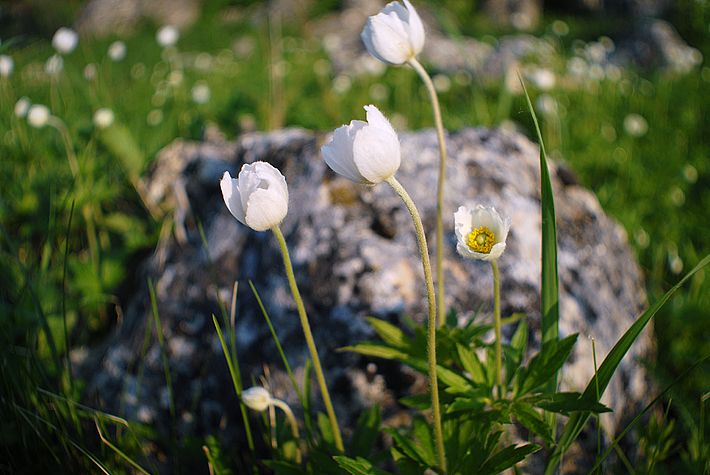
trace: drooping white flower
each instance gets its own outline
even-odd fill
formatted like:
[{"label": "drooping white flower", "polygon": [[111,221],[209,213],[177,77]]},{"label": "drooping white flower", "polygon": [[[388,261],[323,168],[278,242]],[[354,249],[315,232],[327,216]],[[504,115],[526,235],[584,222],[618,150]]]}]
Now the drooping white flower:
[{"label": "drooping white flower", "polygon": [[381,182],[394,175],[399,168],[401,160],[400,145],[396,132],[382,113],[373,104],[364,107],[367,112],[367,122],[356,120],[351,121],[349,125],[344,125],[335,130],[331,141],[320,149],[328,166],[337,173],[355,182],[373,185]]},{"label": "drooping white flower", "polygon": [[16,103],[14,109],[15,116],[19,118],[24,118],[26,117],[31,106],[31,102],[29,98],[23,95]]},{"label": "drooping white flower", "polygon": [[93,117],[93,122],[96,127],[100,129],[104,129],[111,126],[113,123],[115,118],[112,110],[108,108],[101,108],[96,110]]},{"label": "drooping white flower", "polygon": [[51,76],[55,76],[59,74],[63,69],[63,60],[62,56],[56,54],[51,56],[47,60],[45,64],[45,72]]},{"label": "drooping white flower", "polygon": [[64,27],[60,27],[55,33],[52,40],[52,44],[56,51],[61,54],[69,54],[76,48],[78,41],[78,36],[77,32],[70,28]]},{"label": "drooping white flower", "polygon": [[502,218],[494,208],[478,205],[474,208],[469,208],[465,206],[460,206],[454,215],[455,223],[455,232],[457,239],[457,250],[462,257],[487,261],[497,260],[505,250],[507,237],[511,223],[509,218]]},{"label": "drooping white flower", "polygon": [[116,62],[123,60],[125,58],[127,50],[126,44],[122,41],[118,40],[111,43],[108,49],[108,55],[110,59]]},{"label": "drooping white flower", "polygon": [[388,3],[377,15],[370,16],[361,34],[362,39],[369,53],[383,62],[394,65],[400,65],[413,58],[421,52],[425,41],[425,34],[423,25],[419,16],[414,8],[408,0],[404,0],[404,6],[397,1]]},{"label": "drooping white flower", "polygon": [[158,30],[156,35],[156,39],[159,45],[163,47],[167,47],[174,46],[177,42],[179,38],[179,31],[175,27],[170,25],[167,25],[162,27]]},{"label": "drooping white flower", "polygon": [[50,116],[50,112],[47,106],[40,104],[33,104],[29,109],[27,116],[28,123],[32,126],[36,128],[41,128],[45,126],[49,120]]},{"label": "drooping white flower", "polygon": [[258,412],[262,412],[269,408],[272,403],[272,399],[270,393],[263,387],[254,386],[242,392],[242,401],[248,408]]},{"label": "drooping white flower", "polygon": [[251,164],[243,165],[237,178],[232,178],[229,172],[225,172],[221,180],[220,185],[224,200],[227,207],[233,216],[242,223],[257,231],[265,231],[281,223],[288,211],[288,188],[284,177],[274,166],[262,161],[258,161]]},{"label": "drooping white flower", "polygon": [[12,73],[14,69],[14,61],[12,57],[8,55],[0,55],[0,77],[9,77]]}]

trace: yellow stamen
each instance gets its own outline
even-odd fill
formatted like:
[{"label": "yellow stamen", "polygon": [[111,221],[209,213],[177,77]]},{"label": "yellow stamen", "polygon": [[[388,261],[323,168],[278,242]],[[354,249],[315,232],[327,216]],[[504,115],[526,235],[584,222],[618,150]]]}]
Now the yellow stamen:
[{"label": "yellow stamen", "polygon": [[487,254],[490,252],[495,242],[495,234],[488,228],[482,225],[481,227],[475,228],[468,234],[466,242],[470,249],[476,252]]}]

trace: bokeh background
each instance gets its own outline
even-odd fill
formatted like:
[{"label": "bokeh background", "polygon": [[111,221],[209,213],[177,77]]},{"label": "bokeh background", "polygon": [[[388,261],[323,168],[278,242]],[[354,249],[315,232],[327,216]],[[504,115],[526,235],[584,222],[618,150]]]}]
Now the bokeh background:
[{"label": "bokeh background", "polygon": [[[357,37],[366,16],[379,10],[380,2],[336,0],[281,1],[191,0],[146,2],[137,0],[4,0],[0,2],[0,55],[11,58],[11,68],[0,68],[0,380],[0,454],[0,470],[64,466],[69,472],[89,466],[83,450],[93,450],[107,466],[126,471],[121,457],[92,441],[83,440],[74,425],[83,408],[58,409],[51,404],[65,397],[81,399],[82,381],[69,381],[55,368],[68,352],[99,344],[116,324],[121,305],[137,286],[135,268],[171,226],[159,212],[145,205],[140,179],[160,149],[177,138],[200,140],[211,133],[233,138],[242,132],[297,126],[324,132],[361,115],[362,104],[375,103],[390,116],[397,129],[432,127],[426,94],[413,70],[383,66],[367,57]],[[710,251],[710,129],[708,124],[710,69],[709,3],[705,0],[563,0],[497,1],[430,0],[416,2],[430,36],[438,41],[424,55],[442,101],[445,128],[455,130],[467,126],[518,128],[533,138],[532,123],[516,80],[519,71],[531,90],[550,158],[565,161],[580,183],[594,191],[606,211],[622,223],[645,274],[649,302],[653,302]],[[654,319],[657,355],[644,363],[659,388],[710,351],[710,277],[700,271]],[[710,384],[707,364],[678,383],[645,429],[660,461],[648,471],[677,474],[686,458],[707,456],[708,427],[706,401]],[[33,128],[17,109],[21,97],[33,104],[45,104],[64,126]],[[81,32],[76,50],[59,56],[52,46],[52,36],[63,25]],[[160,45],[155,33],[166,25],[175,26],[179,36],[173,45]],[[112,110],[114,125],[102,131],[93,116],[100,107]],[[67,140],[82,166],[75,179],[66,158]],[[184,448],[196,461],[202,455],[198,443]],[[140,450],[127,440],[121,450]],[[56,349],[49,344],[46,333],[53,333]],[[37,388],[49,389],[54,396],[43,395]]]}]

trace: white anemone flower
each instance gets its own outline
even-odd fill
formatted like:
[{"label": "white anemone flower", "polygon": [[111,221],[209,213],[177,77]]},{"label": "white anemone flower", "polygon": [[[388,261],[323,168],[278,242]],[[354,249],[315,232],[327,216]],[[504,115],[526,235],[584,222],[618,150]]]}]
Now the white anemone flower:
[{"label": "white anemone flower", "polygon": [[0,55],[0,77],[8,77],[12,74],[14,67],[14,61],[12,57],[8,55]]},{"label": "white anemone flower", "polygon": [[242,401],[248,408],[258,412],[262,412],[268,409],[271,404],[272,406],[272,398],[269,392],[263,387],[254,386],[243,391],[241,397]]},{"label": "white anemone flower", "polygon": [[48,122],[50,118],[50,112],[47,106],[40,104],[33,104],[29,109],[27,113],[27,117],[28,123],[32,126],[36,128],[41,128],[45,126]]},{"label": "white anemone flower", "polygon": [[52,45],[59,54],[69,54],[76,48],[78,41],[78,35],[76,31],[66,27],[60,27],[55,33],[52,40]]},{"label": "white anemone flower", "polygon": [[118,40],[111,43],[109,47],[107,52],[110,59],[115,62],[121,61],[125,58],[127,50],[126,44],[122,41]]},{"label": "white anemone flower", "polygon": [[349,125],[344,125],[335,130],[331,141],[320,149],[328,166],[337,173],[357,183],[373,185],[381,182],[393,176],[399,168],[401,160],[400,144],[396,132],[384,115],[373,104],[363,107],[367,112],[367,122],[356,120],[351,121]]},{"label": "white anemone flower", "polygon": [[19,118],[24,118],[26,117],[31,106],[31,102],[29,98],[25,96],[19,98],[15,105],[14,110],[15,116]]},{"label": "white anemone flower", "polygon": [[115,118],[114,114],[112,110],[108,108],[101,108],[96,110],[93,117],[93,122],[96,127],[100,129],[104,129],[110,127],[113,123]]},{"label": "white anemone flower", "polygon": [[221,180],[220,185],[224,200],[227,207],[233,216],[242,223],[257,231],[265,231],[281,223],[288,211],[288,188],[284,177],[274,166],[262,161],[258,161],[251,164],[243,165],[237,178],[232,178],[229,172],[225,172]]},{"label": "white anemone flower", "polygon": [[165,47],[169,47],[174,46],[177,42],[179,38],[179,31],[175,27],[170,25],[166,25],[159,29],[156,35],[156,39],[160,46]]},{"label": "white anemone flower", "polygon": [[362,39],[369,53],[379,60],[392,65],[400,65],[417,56],[423,49],[425,38],[424,28],[421,20],[415,9],[408,0],[404,0],[404,6],[397,1],[388,3],[377,15],[370,16],[361,34]]},{"label": "white anemone flower", "polygon": [[205,104],[209,101],[211,96],[211,92],[209,87],[206,82],[200,81],[195,84],[191,90],[191,96],[193,101],[197,104]]},{"label": "white anemone flower", "polygon": [[474,208],[469,208],[465,206],[460,206],[454,215],[455,223],[455,232],[457,239],[457,250],[462,257],[487,261],[497,260],[505,250],[507,237],[511,223],[509,218],[502,218],[494,208],[478,205]]}]

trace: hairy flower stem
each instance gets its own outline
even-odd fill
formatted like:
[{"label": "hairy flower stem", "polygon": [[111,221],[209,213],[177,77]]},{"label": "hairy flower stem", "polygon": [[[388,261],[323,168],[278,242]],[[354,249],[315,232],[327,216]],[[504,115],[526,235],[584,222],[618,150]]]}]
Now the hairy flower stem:
[{"label": "hairy flower stem", "polygon": [[428,365],[431,394],[433,420],[435,435],[435,440],[438,457],[439,466],[444,473],[446,472],[446,465],[438,390],[436,355],[436,301],[426,238],[421,218],[413,201],[402,185],[393,176],[385,180],[402,199],[410,214],[414,224],[418,247],[421,257],[427,291],[428,309],[429,310],[427,343]]},{"label": "hairy flower stem", "polygon": [[272,397],[271,404],[274,406],[279,408],[283,410],[291,427],[292,435],[296,444],[296,463],[300,464],[302,459],[299,444],[299,440],[300,436],[297,422],[293,413],[289,406],[283,401]]},{"label": "hairy flower stem", "polygon": [[502,352],[501,329],[500,291],[500,285],[499,272],[497,260],[492,260],[491,265],[493,273],[494,299],[494,317],[495,339],[495,371],[496,385],[498,389],[498,394],[499,398],[503,398],[502,374]]},{"label": "hairy flower stem", "polygon": [[283,235],[278,225],[275,225],[272,230],[278,241],[291,291],[296,304],[302,327],[315,371],[317,381],[321,392],[325,407],[333,433],[336,447],[340,452],[344,452],[344,448],[341,434],[336,416],[330,397],[322,368],[315,344],[306,312],[295,278],[289,252]]},{"label": "hairy flower stem", "polygon": [[436,261],[438,322],[439,326],[445,325],[444,280],[443,267],[443,250],[444,246],[443,227],[443,206],[446,166],[446,159],[447,155],[446,148],[445,136],[438,99],[432,80],[424,68],[415,58],[411,58],[408,62],[420,76],[426,87],[429,93],[432,105],[434,118],[437,134],[440,154],[439,171],[437,186],[437,205],[436,228]]}]

